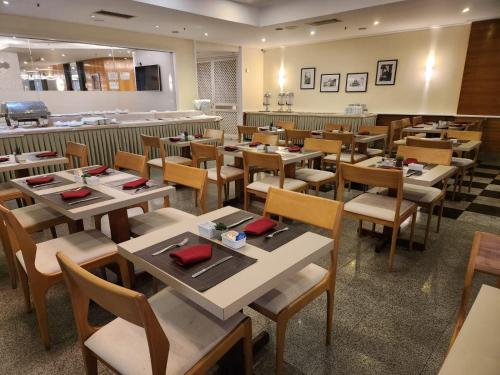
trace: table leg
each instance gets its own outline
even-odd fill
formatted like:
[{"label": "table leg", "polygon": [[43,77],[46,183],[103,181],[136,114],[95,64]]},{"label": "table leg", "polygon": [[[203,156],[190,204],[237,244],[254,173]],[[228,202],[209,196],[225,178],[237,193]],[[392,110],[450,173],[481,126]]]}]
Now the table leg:
[{"label": "table leg", "polygon": [[[234,345],[219,362],[220,369],[219,374],[227,375],[240,374],[244,374],[244,357],[243,344],[242,340]],[[253,340],[253,357],[268,344],[269,340],[269,334],[267,331],[263,331],[256,336]]]},{"label": "table leg", "polygon": [[185,147],[181,147],[181,156],[187,158],[191,158],[191,153],[190,146],[183,146]]},{"label": "table leg", "polygon": [[127,208],[122,208],[109,212],[109,222],[112,240],[116,243],[124,242],[130,239],[129,222],[128,224]]},{"label": "table leg", "polygon": [[81,220],[73,220],[68,223],[68,225],[70,233],[76,233],[84,230],[83,220],[79,219]]},{"label": "table leg", "polygon": [[[226,201],[224,201],[224,205],[229,205],[243,202],[244,190],[244,180],[242,179],[237,179],[239,180],[235,180],[235,192],[236,198],[234,199],[230,199]],[[239,157],[235,157],[234,160],[234,167],[236,168],[243,169],[243,159]]]},{"label": "table leg", "polygon": [[286,177],[291,178],[295,178],[296,174],[296,163],[291,163],[284,166],[285,176]]},{"label": "table leg", "polygon": [[358,153],[362,154],[366,154],[367,152],[368,144],[366,143],[357,143],[357,145]]},{"label": "table leg", "polygon": [[16,178],[21,178],[28,177],[30,174],[28,169],[19,169],[14,171],[14,174]]}]

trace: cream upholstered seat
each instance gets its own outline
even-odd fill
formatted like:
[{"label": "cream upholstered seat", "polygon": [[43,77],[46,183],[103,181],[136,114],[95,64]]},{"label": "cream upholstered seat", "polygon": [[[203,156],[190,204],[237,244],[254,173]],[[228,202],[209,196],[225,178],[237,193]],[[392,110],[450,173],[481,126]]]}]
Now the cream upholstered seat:
[{"label": "cream upholstered seat", "polygon": [[335,173],[328,171],[321,170],[309,168],[301,168],[296,171],[296,178],[303,181],[308,182],[318,182],[326,180],[335,177]]},{"label": "cream upholstered seat", "polygon": [[324,276],[328,274],[328,271],[322,267],[315,264],[310,264],[282,282],[276,287],[255,301],[252,305],[261,307],[274,314],[277,314],[287,306],[319,283]]},{"label": "cream upholstered seat", "polygon": [[[442,190],[434,187],[429,187],[410,184],[403,184],[403,199],[417,203],[430,203],[434,201],[442,192]],[[388,193],[388,189],[382,188],[372,188],[367,192],[372,193],[387,195]]]},{"label": "cream upholstered seat", "polygon": [[[173,155],[171,156],[166,156],[165,159],[166,162],[171,162],[171,163],[187,165],[191,165],[192,161],[191,159],[180,156]],[[161,158],[156,158],[148,161],[147,164],[153,167],[161,168],[163,167],[162,160]]]},{"label": "cream upholstered seat", "polygon": [[[280,187],[280,180],[279,176],[266,176],[260,180],[252,182],[246,186],[247,189],[266,193],[270,187]],[[303,190],[307,188],[307,183],[303,181],[296,179],[288,178],[284,178],[284,182],[283,189],[295,191],[299,190]]]},{"label": "cream upholstered seat", "polygon": [[[243,178],[244,172],[242,169],[233,167],[231,166],[221,166],[221,178],[224,179],[233,179],[237,177],[237,176],[241,176],[241,180]],[[208,170],[208,179],[213,181],[217,181],[217,173],[216,168],[211,168],[209,169]]]},{"label": "cream upholstered seat", "polygon": [[[364,193],[345,203],[344,207],[344,211],[354,213],[360,215],[364,215],[386,221],[393,221],[395,216],[395,211],[397,198],[378,194]],[[405,213],[409,210],[414,209],[414,203],[404,199],[401,201],[400,216],[405,216]]]},{"label": "cream upholstered seat", "polygon": [[21,225],[27,230],[30,231],[30,228],[36,227],[41,223],[45,223],[50,222],[57,221],[63,218],[63,215],[57,211],[41,203],[37,203],[32,205],[26,206],[12,210],[12,212]]},{"label": "cream upholstered seat", "polygon": [[452,157],[451,164],[455,166],[462,167],[466,167],[472,165],[474,162],[474,160],[466,158],[454,157]]},{"label": "cream upholstered seat", "polygon": [[[170,346],[168,356],[166,374],[184,374],[191,368],[245,319],[243,314],[239,313],[224,321],[217,319],[174,291],[170,288],[166,288],[147,299],[157,319],[168,338]],[[152,373],[150,356],[145,329],[120,318],[117,318],[103,327],[87,339],[83,344],[109,365],[121,374],[139,375]]]},{"label": "cream upholstered seat", "polygon": [[135,236],[140,236],[156,230],[163,229],[167,227],[178,223],[183,220],[192,218],[195,216],[188,213],[171,207],[167,207],[129,218],[129,224],[130,232]]},{"label": "cream upholstered seat", "polygon": [[[55,256],[58,251],[61,251],[73,260],[79,264],[83,264],[89,261],[117,252],[116,244],[103,234],[96,230],[89,230],[76,233],[37,244],[37,248],[35,262],[35,266],[38,271],[45,274],[51,274],[61,272],[60,267]],[[26,267],[21,251],[19,251],[15,254],[25,271]]]},{"label": "cream upholstered seat", "polygon": [[[350,163],[351,161],[351,153],[349,152],[342,152],[340,157],[340,161],[343,162]],[[367,155],[359,153],[354,153],[353,158],[353,162],[358,162],[363,160],[367,158]],[[324,157],[324,161],[331,162],[336,162],[337,160],[336,154],[330,154]]]}]

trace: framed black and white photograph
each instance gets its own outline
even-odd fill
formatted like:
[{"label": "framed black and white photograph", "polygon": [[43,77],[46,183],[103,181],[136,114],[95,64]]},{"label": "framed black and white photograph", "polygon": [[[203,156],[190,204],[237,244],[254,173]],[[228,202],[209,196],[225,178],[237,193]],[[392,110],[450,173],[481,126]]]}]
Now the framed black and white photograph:
[{"label": "framed black and white photograph", "polygon": [[364,72],[362,73],[349,73],[347,74],[346,83],[346,87],[345,91],[348,92],[366,92],[367,90],[368,76],[368,72]]},{"label": "framed black and white photograph", "polygon": [[394,85],[395,83],[397,66],[398,60],[394,59],[395,60],[381,60],[377,62],[377,72],[375,85]]},{"label": "framed black and white photograph", "polygon": [[315,87],[315,68],[302,68],[301,71],[301,75],[300,88],[303,89],[314,89]]},{"label": "framed black and white photograph", "polygon": [[321,75],[320,88],[320,92],[339,92],[340,78],[340,74],[323,74]]}]

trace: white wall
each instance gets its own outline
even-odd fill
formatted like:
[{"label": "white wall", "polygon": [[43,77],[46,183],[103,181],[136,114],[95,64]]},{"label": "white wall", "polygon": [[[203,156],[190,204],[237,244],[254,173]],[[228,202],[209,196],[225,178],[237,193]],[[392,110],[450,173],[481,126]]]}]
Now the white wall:
[{"label": "white wall", "polygon": [[[353,103],[366,103],[369,111],[377,113],[407,113],[456,114],[470,30],[470,25],[459,26],[400,33],[346,40],[273,49],[264,52],[264,62],[263,89],[272,93],[272,109],[277,109],[277,96],[279,92],[278,75],[281,65],[285,71],[285,91],[295,92],[295,111],[342,112],[346,105]],[[395,86],[375,86],[377,60],[399,59]],[[346,74],[350,72],[369,72],[367,93],[345,93]],[[323,93],[319,91],[321,73],[341,73],[340,93]],[[300,90],[300,70],[304,67],[316,67],[316,88],[312,90]],[[426,66],[429,56],[434,56],[434,65],[431,80],[426,80]]]},{"label": "white wall", "polygon": [[263,95],[264,90],[263,88],[264,60],[262,50],[255,48],[247,48],[245,47],[241,49],[242,73],[242,99],[243,111],[254,111],[262,109]]},{"label": "white wall", "polygon": [[0,97],[6,92],[22,90],[22,83],[20,77],[20,72],[19,61],[16,53],[8,52],[4,52],[0,51]]}]

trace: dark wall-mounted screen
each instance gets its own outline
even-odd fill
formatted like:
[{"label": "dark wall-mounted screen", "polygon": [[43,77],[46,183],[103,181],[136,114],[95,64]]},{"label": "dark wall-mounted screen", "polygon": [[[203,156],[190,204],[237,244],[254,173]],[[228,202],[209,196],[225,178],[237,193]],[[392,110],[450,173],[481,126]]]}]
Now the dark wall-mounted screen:
[{"label": "dark wall-mounted screen", "polygon": [[159,65],[148,65],[146,66],[139,66],[135,67],[136,85],[137,91],[162,91],[161,82],[160,69]]}]

